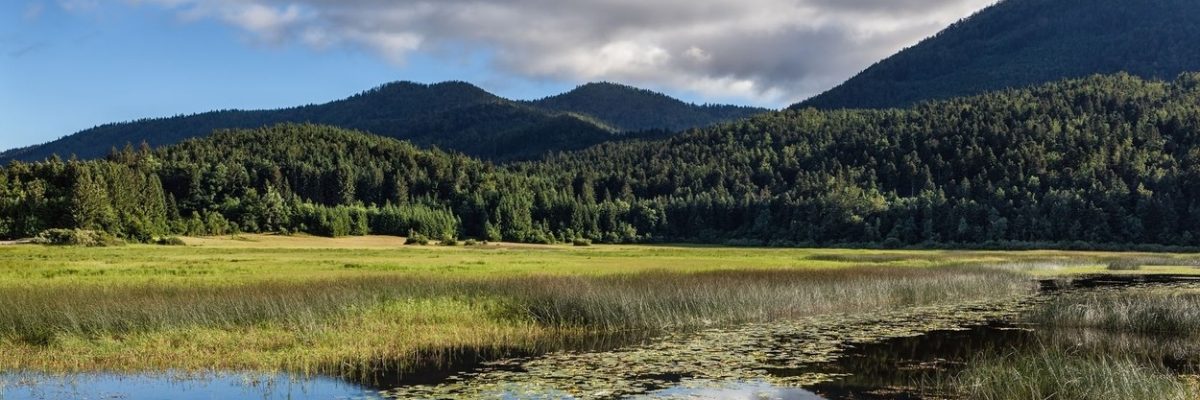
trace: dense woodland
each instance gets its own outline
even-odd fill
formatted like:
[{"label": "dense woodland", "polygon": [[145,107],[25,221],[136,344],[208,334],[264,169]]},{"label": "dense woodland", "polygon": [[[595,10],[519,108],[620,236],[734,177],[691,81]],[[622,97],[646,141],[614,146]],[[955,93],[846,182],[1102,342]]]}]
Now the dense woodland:
[{"label": "dense woodland", "polygon": [[791,110],[661,139],[611,142],[578,152],[563,152],[544,160],[499,166],[460,154],[420,149],[406,142],[324,126],[289,124],[254,130],[228,131],[156,150],[126,148],[101,161],[14,162],[0,171],[0,237],[27,237],[47,228],[70,227],[104,230],[135,240],[174,234],[225,234],[233,232],[304,232],[335,237],[370,233],[535,242],[568,241],[579,237],[604,242],[669,241],[788,245],[969,245],[1152,244],[1193,246],[1200,244],[1200,74],[1183,75],[1172,82],[1148,81],[1121,73],[925,104],[909,109],[843,111]]},{"label": "dense woodland", "polygon": [[0,161],[16,160],[31,161],[42,160],[54,154],[85,159],[103,158],[112,147],[145,142],[154,147],[178,143],[189,138],[202,137],[220,129],[250,129],[283,123],[309,123],[329,125],[405,140],[426,147],[434,146],[494,161],[531,160],[551,152],[582,149],[598,143],[636,138],[657,138],[675,131],[742,118],[767,111],[759,108],[691,104],[654,92],[608,83],[584,85],[570,92],[536,101],[523,102],[504,99],[465,82],[447,82],[429,85],[406,82],[394,82],[330,103],[275,110],[251,111],[229,110],[104,125],[73,134],[45,144],[0,153]]},{"label": "dense woodland", "polygon": [[1200,15],[1200,2],[1193,0],[1004,0],[881,62],[832,90],[800,104],[794,108],[816,107],[824,109],[906,107],[922,101],[980,94],[989,91],[1035,85],[1064,79],[1125,72],[1141,77],[1170,80],[1182,72],[1200,71],[1200,24],[1196,24],[1196,15]]}]

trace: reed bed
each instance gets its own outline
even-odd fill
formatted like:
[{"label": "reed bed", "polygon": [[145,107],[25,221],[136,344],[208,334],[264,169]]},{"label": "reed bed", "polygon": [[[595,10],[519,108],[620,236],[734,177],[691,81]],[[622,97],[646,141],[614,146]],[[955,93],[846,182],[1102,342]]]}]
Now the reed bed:
[{"label": "reed bed", "polygon": [[342,374],[367,374],[376,369],[403,370],[452,363],[456,357],[498,356],[550,350],[614,332],[682,329],[836,313],[859,312],[940,303],[973,301],[1032,294],[1035,285],[1027,277],[1003,271],[956,268],[901,269],[850,268],[833,270],[716,271],[692,273],[657,271],[599,276],[532,275],[513,277],[459,277],[365,276],[334,279],[268,281],[231,285],[198,285],[156,282],[91,284],[75,280],[53,285],[0,286],[0,370],[22,369],[43,372],[237,369]]},{"label": "reed bed", "polygon": [[994,298],[1032,293],[1034,285],[1030,279],[1014,274],[995,270],[958,268],[900,269],[863,267],[838,270],[783,271],[719,271],[685,275],[663,272],[655,272],[593,279],[577,278],[555,278],[530,281],[511,294],[516,310],[540,323],[559,326],[583,326],[599,330],[685,328],[734,323],[778,320],[839,312],[857,312],[944,302]]},{"label": "reed bed", "polygon": [[1152,334],[1200,335],[1200,293],[1194,291],[1176,290],[1132,290],[1117,292],[1096,292],[1059,296],[1025,315],[1025,320],[1045,326],[1079,328],[1092,328],[1113,331]]},{"label": "reed bed", "polygon": [[946,380],[940,385],[958,397],[979,400],[1017,400],[1040,399],[1073,400],[1111,399],[1140,400],[1191,400],[1200,395],[1195,386],[1175,375],[1160,365],[1145,363],[1130,357],[1119,355],[1096,353],[1079,353],[1052,347],[1036,351],[984,356],[969,363],[966,370]]}]

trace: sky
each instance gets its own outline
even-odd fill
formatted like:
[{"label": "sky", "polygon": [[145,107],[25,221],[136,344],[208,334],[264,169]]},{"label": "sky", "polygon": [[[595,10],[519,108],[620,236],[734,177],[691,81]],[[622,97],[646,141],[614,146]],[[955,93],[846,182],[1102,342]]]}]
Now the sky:
[{"label": "sky", "polygon": [[0,0],[0,150],[46,142],[99,124],[225,109],[262,109],[328,102],[392,81],[436,82],[461,79],[508,98],[534,99],[563,92],[585,82],[610,81],[652,89],[695,103],[731,103],[779,108],[827,90],[878,61],[987,6],[996,0]]}]

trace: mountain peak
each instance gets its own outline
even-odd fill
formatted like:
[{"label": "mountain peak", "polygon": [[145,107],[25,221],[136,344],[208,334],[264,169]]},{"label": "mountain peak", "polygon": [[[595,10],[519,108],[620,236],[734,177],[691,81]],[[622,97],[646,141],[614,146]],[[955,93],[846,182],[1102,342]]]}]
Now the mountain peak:
[{"label": "mountain peak", "polygon": [[397,81],[378,86],[344,99],[322,104],[275,110],[243,111],[232,110],[102,125],[41,145],[0,153],[0,161],[8,159],[37,160],[56,154],[76,154],[84,158],[102,157],[112,146],[145,142],[153,146],[173,144],[190,138],[207,136],[217,129],[255,128],[286,122],[315,123],[357,130],[410,141],[419,145],[433,145],[495,160],[531,158],[547,152],[573,150],[626,136],[613,133],[650,130],[677,131],[743,117],[764,110],[736,107],[694,106],[655,92],[607,82],[583,85],[568,93],[535,102],[512,101],[495,95],[467,82],[451,81],[428,84],[409,81]]},{"label": "mountain peak", "polygon": [[617,83],[603,81],[583,84],[565,93],[530,102],[534,106],[560,111],[582,113],[604,120],[616,128],[625,131],[638,131],[654,129],[680,130],[708,125],[725,120],[732,120],[767,111],[759,108],[731,106],[701,106],[685,102],[658,92]]},{"label": "mountain peak", "polygon": [[1184,72],[1200,70],[1200,25],[1194,18],[1200,13],[1200,2],[1189,0],[1130,1],[1126,0],[1003,0],[951,26],[943,31],[876,64],[839,86],[793,107],[840,108],[872,108],[905,107],[919,102],[978,94],[989,91],[1029,86],[1066,79],[1123,72],[1150,79],[1172,79]]}]

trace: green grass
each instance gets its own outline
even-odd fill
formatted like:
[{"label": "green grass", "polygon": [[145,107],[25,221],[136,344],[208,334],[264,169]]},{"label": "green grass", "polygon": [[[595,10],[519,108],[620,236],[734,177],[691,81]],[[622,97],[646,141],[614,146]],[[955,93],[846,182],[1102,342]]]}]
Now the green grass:
[{"label": "green grass", "polygon": [[1195,399],[1200,394],[1194,385],[1182,379],[1159,365],[1149,364],[1122,355],[1077,353],[1056,348],[1045,348],[1041,351],[985,356],[970,362],[967,370],[950,378],[941,385],[950,392],[963,398],[981,400],[1017,400],[1040,399],[1074,400],[1111,399],[1144,400],[1176,400]]},{"label": "green grass", "polygon": [[1126,332],[1152,334],[1200,335],[1200,292],[1181,290],[1131,290],[1118,292],[1106,292],[1065,295],[1043,304],[1025,316],[1028,321],[1046,326],[1076,328],[1092,328],[1118,332]]},{"label": "green grass", "polygon": [[[910,306],[1028,295],[1033,289],[1032,280],[1018,271],[1047,274],[1086,268],[1103,270],[1105,258],[1149,255],[1058,252],[887,251],[723,248],[700,246],[575,246],[489,245],[449,247],[402,246],[403,239],[379,237],[328,239],[305,237],[247,236],[235,238],[184,239],[190,246],[134,245],[110,248],[52,247],[25,245],[0,247],[0,371],[28,370],[45,372],[187,370],[283,370],[301,373],[361,374],[378,367],[409,369],[444,363],[461,354],[499,355],[559,349],[592,336],[625,331],[684,329],[840,313],[862,313]],[[1008,272],[980,267],[990,265],[1019,265]]]}]

